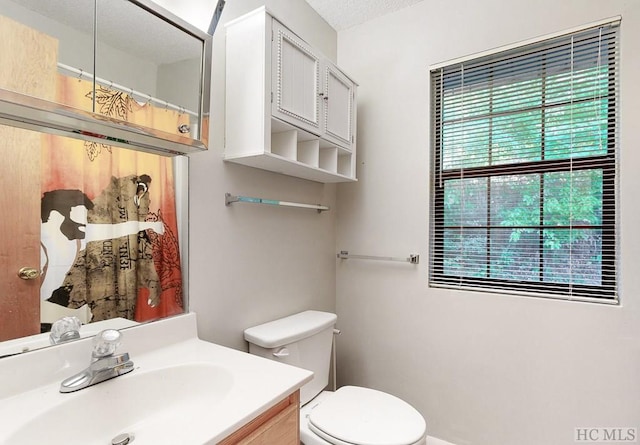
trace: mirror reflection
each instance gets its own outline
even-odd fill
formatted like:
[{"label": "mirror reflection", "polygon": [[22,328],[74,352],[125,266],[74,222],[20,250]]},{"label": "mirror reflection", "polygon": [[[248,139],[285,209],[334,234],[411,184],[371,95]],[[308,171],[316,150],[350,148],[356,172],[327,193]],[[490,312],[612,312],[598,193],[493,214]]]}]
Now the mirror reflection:
[{"label": "mirror reflection", "polygon": [[[186,204],[186,193],[175,191],[175,176],[186,168],[183,156],[171,157],[116,147],[91,133],[80,131],[81,139],[60,136],[55,129],[36,127],[48,133],[0,125],[0,154],[3,158],[1,207],[4,211],[0,242],[0,357],[52,344],[49,334],[52,324],[64,317],[77,317],[82,323],[78,336],[85,337],[107,327],[116,329],[184,312],[178,210]],[[202,118],[208,116],[208,91],[202,91],[206,76],[203,45],[211,42],[147,10],[147,0],[0,0],[0,88],[80,110],[93,112],[131,123],[133,128],[146,128],[197,139],[208,124]]]},{"label": "mirror reflection", "polygon": [[[2,30],[2,58],[28,72],[32,80],[43,84],[42,88],[29,91],[12,77],[1,81],[0,88],[30,95],[82,110],[103,114],[107,116],[171,134],[200,139],[200,120],[203,113],[202,100],[204,40],[169,22],[130,0],[66,0],[53,2],[46,0],[3,0],[0,4],[0,23]],[[95,99],[82,104],[67,100],[54,92],[60,88],[60,79],[83,81],[91,86],[88,93],[91,98],[95,87]],[[176,112],[180,115],[180,121],[171,127],[141,118],[150,108]]]},{"label": "mirror reflection", "polygon": [[[5,166],[0,181],[4,190],[0,204],[5,209],[0,249],[7,254],[0,287],[5,290],[0,297],[0,341],[48,331],[54,322],[64,316],[75,316],[85,325],[112,319],[137,322],[153,320],[183,312],[182,283],[174,175],[174,158],[109,146],[96,147],[90,142],[10,127],[0,126],[0,155]],[[19,276],[18,270],[27,268],[38,271],[34,276]],[[76,86],[79,95],[86,98],[80,85]]]},{"label": "mirror reflection", "polygon": [[[132,96],[137,103],[131,105],[132,110],[140,106],[175,110],[182,116],[181,124],[173,128],[158,127],[152,124],[146,126],[199,138],[197,120],[200,110],[200,103],[203,42],[178,28],[169,25],[162,19],[127,0],[97,0],[97,28],[96,35],[97,43],[95,77],[100,80],[96,95],[97,107],[103,107],[109,100],[101,97],[101,93],[110,86],[111,81],[121,86],[120,90]],[[139,69],[144,69],[147,74],[143,74]]]}]

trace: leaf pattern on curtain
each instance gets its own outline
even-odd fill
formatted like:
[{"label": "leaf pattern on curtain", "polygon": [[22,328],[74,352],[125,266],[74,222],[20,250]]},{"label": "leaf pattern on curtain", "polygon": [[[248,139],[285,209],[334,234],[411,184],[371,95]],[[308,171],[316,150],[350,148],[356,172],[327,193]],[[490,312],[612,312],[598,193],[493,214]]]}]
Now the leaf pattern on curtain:
[{"label": "leaf pattern on curtain", "polygon": [[[96,98],[97,111],[105,115],[118,118],[122,120],[128,120],[129,112],[133,112],[132,105],[133,100],[131,96],[123,92],[106,88],[100,85],[97,85]],[[91,99],[91,91],[85,96]]]},{"label": "leaf pattern on curtain", "polygon": [[[98,112],[107,116],[118,118],[122,120],[128,120],[129,112],[133,111],[132,106],[133,98],[129,95],[123,92],[103,87],[102,85],[97,85],[96,96],[96,103]],[[84,142],[85,149],[90,160],[93,161],[99,156],[103,149],[111,154],[111,145],[105,144],[88,140]],[[90,101],[93,97],[91,89],[85,96]]]}]

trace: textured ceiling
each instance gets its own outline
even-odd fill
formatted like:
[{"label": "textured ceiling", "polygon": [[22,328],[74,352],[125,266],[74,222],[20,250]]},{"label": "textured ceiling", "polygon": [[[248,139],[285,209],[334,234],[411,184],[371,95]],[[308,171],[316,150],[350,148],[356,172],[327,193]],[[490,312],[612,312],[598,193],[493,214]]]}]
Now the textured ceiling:
[{"label": "textured ceiling", "polygon": [[332,27],[338,31],[360,24],[375,18],[398,10],[419,2],[423,0],[306,0],[309,5],[319,13]]}]

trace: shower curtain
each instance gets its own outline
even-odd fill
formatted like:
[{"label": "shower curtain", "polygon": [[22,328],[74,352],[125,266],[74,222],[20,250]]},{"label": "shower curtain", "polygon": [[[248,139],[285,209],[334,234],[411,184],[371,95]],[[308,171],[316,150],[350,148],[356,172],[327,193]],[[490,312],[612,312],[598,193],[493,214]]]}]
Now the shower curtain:
[{"label": "shower curtain", "polygon": [[[71,309],[86,308],[90,310],[90,322],[119,317],[142,322],[183,312],[182,284],[178,240],[173,168],[172,158],[109,146],[103,143],[45,135],[42,152],[42,199],[41,203],[42,231],[41,236],[43,277],[41,291],[41,300]],[[139,104],[128,94],[98,86],[96,112],[120,119],[174,133],[179,125],[188,122],[188,116],[146,104]],[[92,111],[92,82],[59,75],[56,101],[76,108]]]}]

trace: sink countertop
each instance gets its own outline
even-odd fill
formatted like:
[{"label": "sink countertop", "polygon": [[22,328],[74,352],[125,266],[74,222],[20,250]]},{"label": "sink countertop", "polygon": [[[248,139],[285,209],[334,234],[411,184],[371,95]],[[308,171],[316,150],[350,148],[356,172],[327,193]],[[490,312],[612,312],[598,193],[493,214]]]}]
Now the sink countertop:
[{"label": "sink countertop", "polygon": [[[266,359],[197,339],[195,314],[191,313],[127,329],[123,333],[123,340],[118,352],[129,352],[135,365],[133,372],[74,393],[64,394],[58,393],[61,380],[89,366],[91,340],[87,339],[1,359],[0,364],[0,414],[4,424],[13,426],[0,430],[0,444],[5,443],[11,435],[22,428],[30,428],[34,420],[65,409],[66,404],[79,405],[87,398],[100,398],[100,408],[118,410],[120,401],[108,396],[119,383],[126,385],[125,379],[140,379],[159,370],[187,365],[203,365],[202,369],[220,369],[229,385],[216,401],[196,396],[188,409],[174,410],[161,427],[145,428],[143,420],[140,427],[125,425],[135,436],[135,443],[140,445],[168,443],[168,432],[179,435],[179,443],[200,444],[215,444],[314,378],[312,372]],[[92,431],[96,443],[109,443],[111,432]],[[89,444],[79,434],[78,442],[74,442],[74,431],[68,431],[69,443]],[[100,416],[101,412],[87,412],[86,416]],[[212,372],[211,379],[221,378],[222,374]],[[44,439],[49,435],[45,430],[39,432]],[[162,394],[162,383],[157,388],[158,394]],[[155,413],[149,413],[148,418],[153,419]],[[20,444],[12,439],[11,445]],[[172,388],[176,388],[176,382],[172,382]],[[154,406],[151,399],[147,405]]]}]

